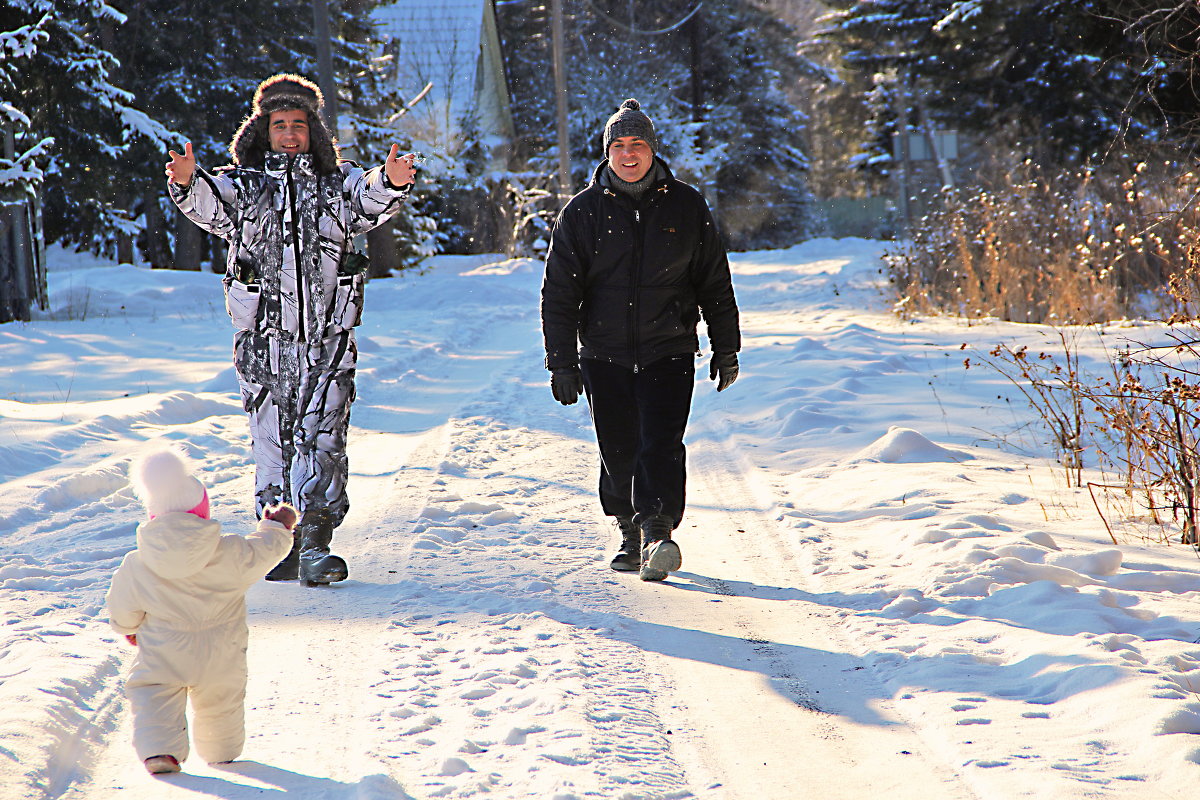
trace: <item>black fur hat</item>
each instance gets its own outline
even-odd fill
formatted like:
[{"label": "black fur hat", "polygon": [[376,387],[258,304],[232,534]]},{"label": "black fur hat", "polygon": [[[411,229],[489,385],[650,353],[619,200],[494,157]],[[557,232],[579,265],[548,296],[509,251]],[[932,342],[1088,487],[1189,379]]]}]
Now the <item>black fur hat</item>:
[{"label": "black fur hat", "polygon": [[282,72],[261,82],[254,95],[252,112],[243,122],[232,140],[229,148],[235,164],[250,167],[261,167],[270,148],[268,125],[270,114],[277,111],[303,110],[308,118],[310,144],[309,149],[316,171],[321,174],[333,173],[337,168],[339,154],[335,137],[326,126],[320,112],[324,97],[315,83],[299,75]]}]

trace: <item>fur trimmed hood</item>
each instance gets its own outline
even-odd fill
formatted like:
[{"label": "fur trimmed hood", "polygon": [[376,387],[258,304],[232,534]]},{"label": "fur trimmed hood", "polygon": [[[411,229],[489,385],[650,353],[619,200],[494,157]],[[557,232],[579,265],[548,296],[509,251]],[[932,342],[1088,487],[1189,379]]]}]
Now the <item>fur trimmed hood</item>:
[{"label": "fur trimmed hood", "polygon": [[309,151],[312,155],[314,167],[319,174],[329,174],[337,170],[339,155],[336,138],[326,126],[320,112],[324,97],[316,84],[300,75],[281,73],[264,80],[255,92],[251,114],[245,118],[232,140],[229,148],[235,164],[245,167],[259,168],[263,166],[266,154],[270,151],[268,124],[271,113],[277,111],[303,110],[307,114],[310,140]]}]

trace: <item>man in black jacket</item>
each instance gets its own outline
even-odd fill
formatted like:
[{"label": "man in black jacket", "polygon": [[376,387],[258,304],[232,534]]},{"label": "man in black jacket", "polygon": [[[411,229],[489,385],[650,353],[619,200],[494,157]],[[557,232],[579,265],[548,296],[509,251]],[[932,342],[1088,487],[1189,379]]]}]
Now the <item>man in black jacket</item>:
[{"label": "man in black jacket", "polygon": [[665,162],[656,156],[658,141],[654,126],[637,101],[629,98],[605,124],[603,143],[606,158],[597,166],[590,184],[566,204],[555,224],[546,263],[541,306],[546,355],[554,397],[566,406],[586,392],[601,454],[600,499],[605,513],[616,518],[623,542],[610,567],[620,571],[639,571],[642,580],[659,581],[682,565],[681,552],[670,536],[683,517],[686,478],[684,438],[695,376],[694,356],[700,351],[696,325],[703,314],[713,352],[708,373],[720,392],[734,382],[738,374],[739,322],[727,258],[705,199],[696,189],[674,178]]}]

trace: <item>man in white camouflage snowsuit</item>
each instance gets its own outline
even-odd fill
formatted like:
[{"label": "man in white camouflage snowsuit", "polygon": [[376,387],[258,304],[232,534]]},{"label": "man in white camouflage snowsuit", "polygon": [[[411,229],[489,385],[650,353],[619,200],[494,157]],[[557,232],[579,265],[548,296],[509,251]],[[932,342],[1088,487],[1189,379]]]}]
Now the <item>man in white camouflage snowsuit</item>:
[{"label": "man in white camouflage snowsuit", "polygon": [[346,562],[329,551],[332,534],[348,512],[346,439],[355,386],[357,350],[353,328],[360,323],[364,294],[366,260],[353,251],[352,238],[379,225],[399,210],[414,181],[413,155],[400,156],[394,144],[384,165],[367,171],[339,158],[336,143],[319,115],[323,99],[317,85],[298,75],[271,76],[256,89],[252,111],[230,143],[234,165],[209,173],[196,165],[190,143],[166,165],[170,198],[192,222],[229,242],[224,283],[227,307],[235,328],[234,359],[245,410],[249,413],[256,471],[255,486],[257,512],[286,501],[301,512],[291,553],[267,576],[267,580],[302,580],[311,586],[346,579]]}]

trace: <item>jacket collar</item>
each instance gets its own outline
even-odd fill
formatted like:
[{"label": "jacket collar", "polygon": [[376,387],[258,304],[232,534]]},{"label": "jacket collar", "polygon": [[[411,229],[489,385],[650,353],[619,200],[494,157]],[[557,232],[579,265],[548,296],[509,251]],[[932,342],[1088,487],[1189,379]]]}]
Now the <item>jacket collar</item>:
[{"label": "jacket collar", "polygon": [[[656,190],[664,188],[671,182],[675,180],[674,176],[666,162],[655,154],[652,170],[661,170],[661,178],[655,183],[646,189],[645,196]],[[603,159],[594,170],[589,186],[596,186],[603,190],[613,194],[622,194],[612,188],[605,176],[608,165],[608,159]]]},{"label": "jacket collar", "polygon": [[269,172],[287,172],[290,160],[293,172],[308,175],[315,175],[312,153],[304,153],[293,156],[284,153],[270,152],[264,156],[264,169]]}]

